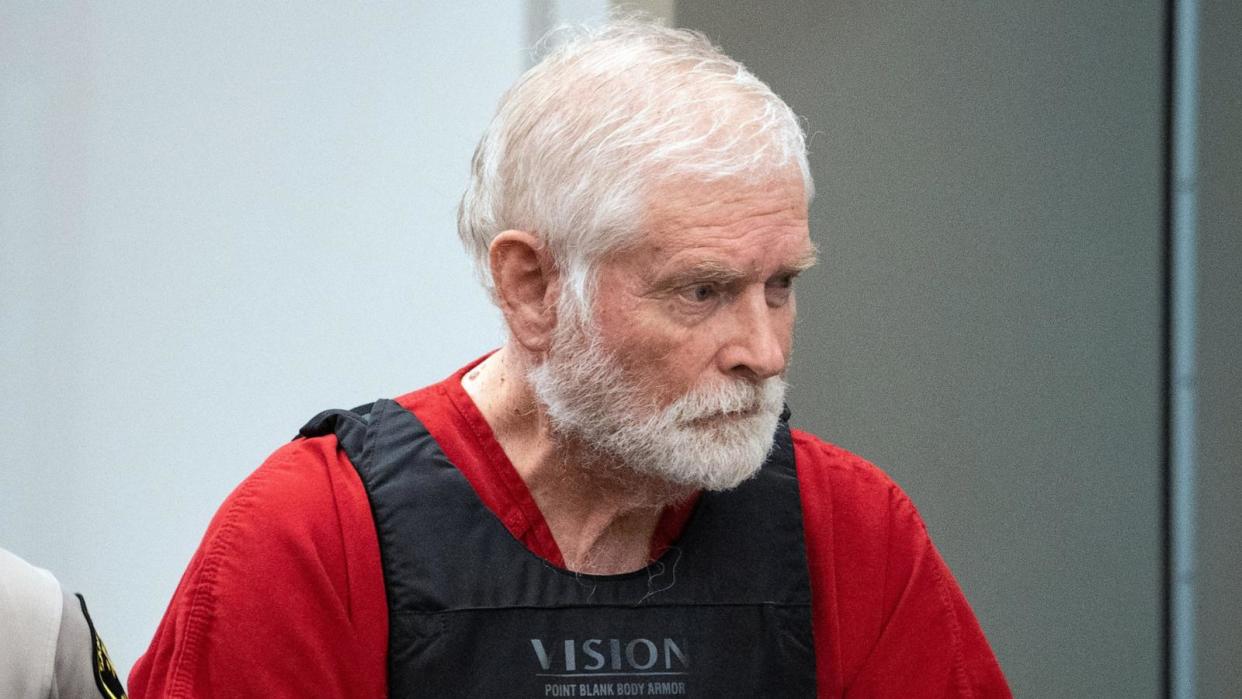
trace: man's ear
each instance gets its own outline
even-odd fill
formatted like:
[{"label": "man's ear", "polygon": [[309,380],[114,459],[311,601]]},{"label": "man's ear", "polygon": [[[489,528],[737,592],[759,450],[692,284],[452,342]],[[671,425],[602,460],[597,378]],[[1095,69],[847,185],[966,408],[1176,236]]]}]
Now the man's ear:
[{"label": "man's ear", "polygon": [[549,348],[556,321],[557,294],[559,289],[558,273],[550,255],[535,236],[525,231],[507,230],[498,234],[489,245],[489,262],[497,300],[504,315],[512,337],[529,352],[542,353]]}]

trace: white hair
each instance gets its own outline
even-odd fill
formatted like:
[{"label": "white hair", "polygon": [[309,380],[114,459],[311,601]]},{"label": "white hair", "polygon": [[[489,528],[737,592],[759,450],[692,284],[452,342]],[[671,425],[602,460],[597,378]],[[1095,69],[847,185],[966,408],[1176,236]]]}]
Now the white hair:
[{"label": "white hair", "polygon": [[803,130],[794,112],[764,83],[698,33],[628,19],[581,31],[526,72],[502,98],[497,112],[475,150],[470,182],[459,207],[458,232],[486,287],[492,291],[488,248],[497,233],[512,229],[530,232],[548,249],[561,272],[565,286],[583,304],[589,296],[594,264],[602,257],[633,242],[642,229],[646,198],[656,186],[682,177],[704,182],[734,177],[751,183],[799,168],[808,203],[814,194]]}]

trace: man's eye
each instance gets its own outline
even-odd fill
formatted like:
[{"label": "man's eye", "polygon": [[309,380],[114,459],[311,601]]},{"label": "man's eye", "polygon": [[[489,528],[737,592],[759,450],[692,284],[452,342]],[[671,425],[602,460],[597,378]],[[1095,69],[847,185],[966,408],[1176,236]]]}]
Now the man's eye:
[{"label": "man's eye", "polygon": [[693,303],[700,304],[706,303],[715,299],[720,294],[715,286],[710,284],[696,284],[683,290],[681,294],[682,298]]},{"label": "man's eye", "polygon": [[791,275],[785,275],[771,280],[766,284],[765,293],[767,297],[769,305],[776,307],[783,306],[789,299],[792,292],[794,277]]}]

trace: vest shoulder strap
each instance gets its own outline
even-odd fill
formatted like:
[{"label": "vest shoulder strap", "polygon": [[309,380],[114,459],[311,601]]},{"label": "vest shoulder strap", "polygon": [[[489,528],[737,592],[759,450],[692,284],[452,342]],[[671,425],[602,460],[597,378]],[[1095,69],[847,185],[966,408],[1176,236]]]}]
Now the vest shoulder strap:
[{"label": "vest shoulder strap", "polygon": [[349,453],[358,453],[362,448],[371,420],[374,401],[349,410],[333,409],[323,411],[317,414],[301,427],[295,438],[312,438],[325,436],[329,434],[336,434],[343,448]]}]

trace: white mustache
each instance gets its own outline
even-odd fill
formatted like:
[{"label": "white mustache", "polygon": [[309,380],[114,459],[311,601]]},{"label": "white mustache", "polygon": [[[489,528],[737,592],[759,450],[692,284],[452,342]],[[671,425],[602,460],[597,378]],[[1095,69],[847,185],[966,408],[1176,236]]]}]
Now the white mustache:
[{"label": "white mustache", "polygon": [[772,377],[758,384],[742,381],[719,384],[693,390],[675,401],[666,409],[676,424],[685,425],[729,417],[752,417],[758,414],[777,413],[782,409],[782,399],[785,388],[784,381],[778,377]]}]

